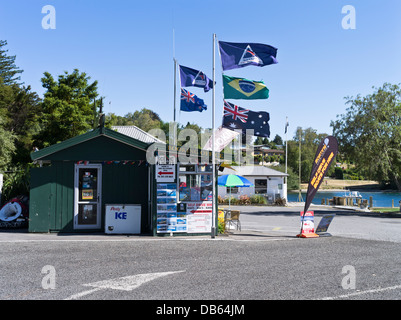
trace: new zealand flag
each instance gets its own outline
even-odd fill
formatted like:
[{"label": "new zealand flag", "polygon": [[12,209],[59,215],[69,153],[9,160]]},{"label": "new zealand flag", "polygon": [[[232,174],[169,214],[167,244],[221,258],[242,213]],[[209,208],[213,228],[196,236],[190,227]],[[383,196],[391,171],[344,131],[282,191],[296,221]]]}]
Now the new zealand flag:
[{"label": "new zealand flag", "polygon": [[256,112],[237,106],[226,101],[224,101],[224,112],[222,126],[229,129],[234,130],[242,130],[242,134],[245,135],[247,129],[254,131],[253,135],[263,137],[270,137],[270,128],[269,123],[270,117],[268,112]]},{"label": "new zealand flag", "polygon": [[196,111],[202,112],[203,110],[207,110],[207,106],[205,105],[203,100],[197,97],[197,96],[182,88],[181,89],[181,99],[180,110],[183,111],[189,112]]}]

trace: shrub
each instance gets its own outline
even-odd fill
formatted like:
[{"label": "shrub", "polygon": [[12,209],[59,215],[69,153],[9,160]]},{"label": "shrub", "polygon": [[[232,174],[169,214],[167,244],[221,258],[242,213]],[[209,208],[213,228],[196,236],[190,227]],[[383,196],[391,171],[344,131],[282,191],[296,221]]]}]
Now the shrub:
[{"label": "shrub", "polygon": [[262,195],[252,195],[250,198],[251,203],[254,204],[267,204],[267,199]]},{"label": "shrub", "polygon": [[236,198],[232,196],[227,202],[227,203],[231,203],[229,204],[233,205],[239,204],[239,199]]},{"label": "shrub", "polygon": [[3,187],[2,202],[5,203],[15,197],[21,195],[29,196],[30,166],[29,164],[26,168],[22,168],[16,167],[12,168],[12,170],[4,175],[4,182]]},{"label": "shrub", "polygon": [[244,205],[248,205],[251,204],[251,200],[249,196],[247,195],[241,195],[238,200],[238,204]]},{"label": "shrub", "polygon": [[285,206],[286,204],[286,199],[284,198],[280,198],[280,197],[276,199],[275,200],[274,205],[281,206]]},{"label": "shrub", "polygon": [[218,233],[220,234],[224,234],[225,232],[225,223],[223,223],[219,221],[218,224]]}]

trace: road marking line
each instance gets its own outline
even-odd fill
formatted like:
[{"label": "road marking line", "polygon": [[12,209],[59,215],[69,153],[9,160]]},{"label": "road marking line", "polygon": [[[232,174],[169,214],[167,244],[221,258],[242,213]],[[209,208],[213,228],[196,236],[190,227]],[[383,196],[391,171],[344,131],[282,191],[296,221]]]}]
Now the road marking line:
[{"label": "road marking line", "polygon": [[178,273],[185,272],[185,270],[177,271],[154,273],[140,274],[136,275],[123,277],[114,279],[100,281],[92,283],[84,284],[82,285],[96,288],[79,293],[73,295],[63,300],[75,300],[82,297],[97,291],[105,289],[110,289],[126,291],[131,291],[137,288],[143,284],[150,281],[154,280],[158,278]]},{"label": "road marking line", "polygon": [[333,297],[327,297],[319,299],[316,300],[333,300],[347,298],[355,296],[367,294],[372,293],[377,293],[386,291],[393,290],[401,289],[401,285],[396,285],[398,286],[394,286],[385,288],[374,289],[363,291],[356,292],[344,295],[337,296]]},{"label": "road marking line", "polygon": [[96,288],[89,290],[76,294],[73,295],[63,300],[76,300],[82,297],[92,293],[98,291],[102,290],[104,288]]}]

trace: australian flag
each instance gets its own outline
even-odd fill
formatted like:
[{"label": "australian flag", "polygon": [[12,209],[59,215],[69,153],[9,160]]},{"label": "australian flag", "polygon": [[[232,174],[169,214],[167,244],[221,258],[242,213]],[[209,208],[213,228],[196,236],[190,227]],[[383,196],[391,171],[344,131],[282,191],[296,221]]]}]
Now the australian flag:
[{"label": "australian flag", "polygon": [[234,130],[242,130],[242,134],[245,135],[247,129],[254,131],[253,135],[263,137],[270,137],[270,128],[269,123],[270,117],[268,112],[255,112],[224,101],[224,110],[223,121],[222,126],[229,129]]},{"label": "australian flag", "polygon": [[190,68],[182,66],[180,66],[181,87],[195,86],[196,87],[204,88],[204,91],[207,92],[211,89],[213,88],[213,81],[208,78],[202,71],[200,71]]},{"label": "australian flag", "polygon": [[229,70],[238,68],[242,68],[251,65],[261,67],[272,64],[277,64],[278,62],[276,58],[277,52],[277,48],[273,47],[269,45],[257,43],[235,43],[219,41],[219,47],[223,70]]},{"label": "australian flag", "polygon": [[203,100],[197,97],[197,96],[182,88],[181,89],[181,99],[180,110],[183,111],[188,112],[197,111],[202,112],[203,110],[207,110],[207,106],[205,105]]}]

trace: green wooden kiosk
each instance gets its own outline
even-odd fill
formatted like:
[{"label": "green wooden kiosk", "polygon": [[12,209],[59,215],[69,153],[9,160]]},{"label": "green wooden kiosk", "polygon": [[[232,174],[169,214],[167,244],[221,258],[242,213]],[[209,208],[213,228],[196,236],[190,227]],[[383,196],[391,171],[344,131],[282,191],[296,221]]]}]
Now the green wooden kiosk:
[{"label": "green wooden kiosk", "polygon": [[[212,221],[212,166],[201,162],[201,154],[197,164],[181,164],[165,165],[157,163],[149,164],[146,159],[147,151],[155,142],[146,142],[101,126],[94,130],[32,153],[30,158],[41,166],[31,170],[29,217],[29,232],[52,232],[63,233],[106,232],[106,210],[111,204],[136,205],[141,206],[140,233],[159,236],[210,234]],[[217,214],[214,223],[217,225]],[[122,216],[116,214],[116,218]]]},{"label": "green wooden kiosk", "polygon": [[40,168],[31,169],[30,194],[30,209],[29,232],[71,232],[104,231],[104,213],[106,204],[141,204],[141,233],[151,232],[152,217],[149,203],[152,184],[150,182],[151,170],[146,161],[146,151],[149,144],[138,140],[104,127],[100,127],[89,132],[35,152],[31,154],[31,159],[41,164]]}]

